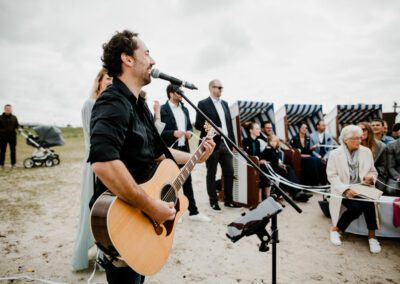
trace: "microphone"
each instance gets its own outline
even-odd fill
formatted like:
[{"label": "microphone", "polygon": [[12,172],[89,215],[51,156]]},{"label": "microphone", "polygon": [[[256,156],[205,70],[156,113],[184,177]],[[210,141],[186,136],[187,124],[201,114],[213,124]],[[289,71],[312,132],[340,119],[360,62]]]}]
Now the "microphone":
[{"label": "microphone", "polygon": [[184,87],[188,89],[197,90],[198,88],[193,84],[176,78],[168,75],[161,72],[157,69],[152,69],[151,74],[152,77],[157,79],[158,78],[169,81],[170,82],[173,84],[178,85]]}]

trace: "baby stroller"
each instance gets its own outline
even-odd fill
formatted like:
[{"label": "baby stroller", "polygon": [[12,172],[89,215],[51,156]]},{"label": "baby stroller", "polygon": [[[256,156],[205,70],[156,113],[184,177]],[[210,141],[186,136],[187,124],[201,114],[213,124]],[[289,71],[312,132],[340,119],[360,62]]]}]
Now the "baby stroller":
[{"label": "baby stroller", "polygon": [[59,128],[52,126],[36,126],[31,128],[38,134],[35,137],[32,133],[28,132],[21,128],[19,130],[22,136],[26,137],[26,143],[31,146],[35,148],[33,152],[31,157],[25,159],[23,163],[24,167],[27,168],[37,167],[45,165],[47,167],[49,167],[60,164],[60,160],[59,155],[54,152],[55,151],[48,147],[59,146],[64,145],[64,139],[61,131]]}]

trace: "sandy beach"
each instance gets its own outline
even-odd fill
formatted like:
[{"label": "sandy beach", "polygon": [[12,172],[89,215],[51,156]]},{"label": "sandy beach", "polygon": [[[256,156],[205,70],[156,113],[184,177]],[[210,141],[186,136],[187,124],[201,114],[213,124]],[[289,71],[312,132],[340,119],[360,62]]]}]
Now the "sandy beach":
[{"label": "sandy beach", "polygon": [[[18,276],[27,275],[31,277],[66,283],[86,283],[93,269],[93,260],[88,270],[80,272],[73,272],[70,264],[73,245],[78,221],[81,172],[83,161],[83,141],[79,130],[66,134],[66,145],[55,149],[61,155],[61,165],[50,168],[23,169],[22,160],[29,155],[32,150],[19,136],[18,153],[18,168],[13,170],[8,167],[0,172],[0,277]],[[323,215],[318,205],[319,196],[314,196],[307,204],[300,203],[303,213],[299,214],[288,205],[278,217],[279,236],[278,253],[278,283],[400,283],[400,239],[380,238],[382,253],[375,255],[370,254],[366,237],[347,234],[342,247],[336,247],[329,242],[329,234],[330,220]],[[201,223],[192,221],[185,215],[182,223],[178,225],[171,254],[165,267],[155,276],[147,277],[146,283],[271,283],[271,252],[263,253],[258,251],[259,240],[255,235],[233,243],[225,236],[226,225],[236,219],[245,209],[233,209],[223,208],[223,213],[214,213],[209,206],[205,183],[206,170],[204,165],[198,165],[193,172],[193,184],[197,203],[201,213],[208,215],[213,220],[209,223]],[[106,283],[104,272],[97,271],[92,283]],[[27,279],[12,282],[7,280],[0,283],[27,283]],[[90,253],[95,256],[95,248]]]}]

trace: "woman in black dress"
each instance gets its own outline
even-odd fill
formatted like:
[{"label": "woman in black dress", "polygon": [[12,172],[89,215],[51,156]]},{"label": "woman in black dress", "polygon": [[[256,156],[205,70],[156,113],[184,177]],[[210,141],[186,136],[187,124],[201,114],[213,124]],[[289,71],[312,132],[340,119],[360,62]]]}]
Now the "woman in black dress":
[{"label": "woman in black dress", "polygon": [[292,147],[298,149],[301,153],[301,179],[303,184],[312,186],[320,184],[320,173],[321,161],[316,157],[312,156],[312,151],[316,148],[317,144],[312,147],[310,145],[310,138],[308,134],[308,128],[306,122],[301,122],[299,126],[299,133],[294,137],[289,142]]},{"label": "woman in black dress", "polygon": [[[242,141],[244,151],[251,156],[256,156],[259,160],[259,166],[264,172],[268,172],[266,167],[267,161],[261,158],[261,143],[265,143],[264,141],[260,141],[260,139],[256,139],[260,136],[261,130],[259,124],[254,122],[250,122],[247,127],[248,137]],[[271,185],[269,180],[264,175],[260,175],[260,179],[259,188],[260,188],[259,195],[259,201],[262,201],[270,195],[270,187]]]}]

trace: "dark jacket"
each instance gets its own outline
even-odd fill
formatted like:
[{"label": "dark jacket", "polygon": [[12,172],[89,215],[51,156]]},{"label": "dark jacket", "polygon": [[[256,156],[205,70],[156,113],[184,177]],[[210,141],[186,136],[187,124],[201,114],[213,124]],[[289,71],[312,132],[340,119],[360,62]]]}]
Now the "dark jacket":
[{"label": "dark jacket", "polygon": [[298,133],[297,135],[292,138],[289,142],[292,147],[300,150],[301,152],[301,154],[305,154],[312,155],[311,146],[311,141],[309,136],[307,134],[305,137],[305,143],[304,148],[302,145],[300,141],[300,137]]},{"label": "dark jacket", "polygon": [[[198,106],[199,109],[204,112],[204,114],[210,118],[218,127],[223,127],[221,122],[217,111],[211,98],[211,97],[206,98],[206,99],[199,101]],[[228,132],[228,136],[234,143],[235,141],[231,116],[229,107],[226,101],[222,100],[221,99],[221,103],[224,110],[226,122]],[[197,113],[196,117],[195,128],[201,131],[201,137],[207,136],[204,127],[205,119],[201,115]],[[215,144],[216,142],[216,147],[218,147],[221,141],[221,137],[222,136],[218,135],[214,137]],[[233,147],[229,144],[230,148]]]},{"label": "dark jacket", "polygon": [[390,179],[391,178],[395,180],[396,179],[400,176],[400,139],[395,140],[397,141],[391,142],[386,146],[387,164],[387,168]]},{"label": "dark jacket", "polygon": [[[161,121],[165,123],[165,126],[161,134],[161,136],[166,144],[170,147],[174,143],[173,149],[178,147],[178,143],[174,142],[178,139],[174,135],[174,131],[179,130],[174,116],[171,108],[168,102],[162,105],[160,109]],[[186,119],[186,131],[193,131],[189,115],[188,109],[181,103],[182,109],[185,115]],[[187,139],[185,139],[185,144],[187,152],[190,152],[189,144]]]},{"label": "dark jacket", "polygon": [[242,141],[244,151],[251,156],[257,156],[259,159],[260,157],[260,143],[257,138],[254,140],[249,136]]},{"label": "dark jacket", "polygon": [[11,114],[7,115],[8,114],[4,113],[0,116],[0,138],[7,140],[16,140],[16,130],[18,129],[19,125],[17,118],[17,117]]}]

